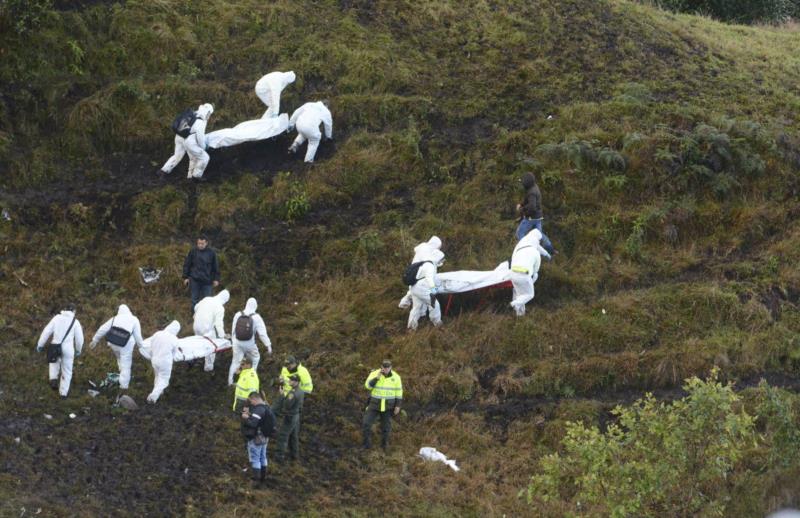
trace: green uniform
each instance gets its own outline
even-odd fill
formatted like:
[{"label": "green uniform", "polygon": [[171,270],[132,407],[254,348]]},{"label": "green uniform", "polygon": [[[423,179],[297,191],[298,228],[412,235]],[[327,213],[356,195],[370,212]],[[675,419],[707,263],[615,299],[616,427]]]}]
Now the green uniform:
[{"label": "green uniform", "polygon": [[382,443],[383,448],[387,448],[391,427],[391,419],[395,408],[401,407],[403,395],[401,378],[396,372],[392,371],[385,377],[379,369],[370,373],[365,383],[365,388],[370,391],[370,397],[362,423],[363,443],[365,448],[371,448],[371,439],[372,427],[375,421],[379,416],[381,421]]},{"label": "green uniform", "polygon": [[234,412],[241,412],[242,408],[246,402],[251,392],[258,392],[260,385],[258,376],[256,372],[252,367],[248,369],[243,369],[239,375],[235,387],[235,398],[233,404],[233,408]]},{"label": "green uniform", "polygon": [[294,460],[297,460],[299,456],[299,440],[300,412],[303,404],[304,392],[298,388],[290,390],[286,395],[280,396],[280,427],[278,437],[278,450],[276,458],[280,462],[285,460],[288,447],[290,457]]}]

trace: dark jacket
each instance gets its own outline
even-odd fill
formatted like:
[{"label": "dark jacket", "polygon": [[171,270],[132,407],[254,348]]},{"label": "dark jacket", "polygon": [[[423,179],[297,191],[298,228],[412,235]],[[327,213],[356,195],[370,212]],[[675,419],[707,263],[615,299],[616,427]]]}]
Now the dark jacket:
[{"label": "dark jacket", "polygon": [[219,267],[216,253],[210,248],[206,248],[202,250],[193,247],[188,254],[185,260],[183,270],[183,279],[190,278],[201,284],[210,284],[214,281],[219,281],[220,277]]},{"label": "dark jacket", "polygon": [[293,389],[286,395],[281,397],[280,412],[281,415],[288,420],[297,415],[299,415],[302,409],[304,398],[304,392],[298,388]]},{"label": "dark jacket", "polygon": [[535,176],[531,173],[526,173],[522,178],[522,184],[526,191],[526,195],[525,199],[521,205],[521,217],[526,218],[539,219],[543,217],[541,205],[541,193],[536,181]]},{"label": "dark jacket", "polygon": [[243,436],[250,441],[257,436],[257,431],[261,428],[262,436],[269,437],[274,433],[275,425],[275,418],[270,408],[265,404],[260,404],[250,407],[250,417],[246,419],[242,418],[242,424],[241,428]]}]

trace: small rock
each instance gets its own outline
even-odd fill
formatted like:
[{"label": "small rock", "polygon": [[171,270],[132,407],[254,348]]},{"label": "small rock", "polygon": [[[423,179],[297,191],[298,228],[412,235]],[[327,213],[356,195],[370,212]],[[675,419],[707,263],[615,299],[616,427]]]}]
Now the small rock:
[{"label": "small rock", "polygon": [[46,414],[44,414],[44,418],[50,420],[52,419],[52,415]]},{"label": "small rock", "polygon": [[184,473],[185,475],[188,474],[189,470],[188,466],[186,469],[185,467]]},{"label": "small rock", "polygon": [[298,305],[298,301],[297,303],[295,300],[294,305]]},{"label": "small rock", "polygon": [[9,213],[7,209],[3,209],[2,212],[2,218],[7,221],[11,221],[11,218]]},{"label": "small rock", "polygon": [[601,311],[604,316],[606,313],[606,311],[604,307]]},{"label": "small rock", "polygon": [[553,115],[548,115],[547,120],[553,120],[554,116],[553,118]]},{"label": "small rock", "polygon": [[20,444],[21,440],[21,438],[19,437],[17,437],[14,439],[15,443]]},{"label": "small rock", "polygon": [[75,419],[77,417],[75,413],[70,413],[69,416],[71,419]]},{"label": "small rock", "polygon": [[96,390],[88,389],[88,392],[90,396],[94,398],[100,394],[100,392]]},{"label": "small rock", "polygon": [[130,396],[126,395],[121,395],[118,400],[118,404],[127,410],[132,411],[137,410],[138,406],[135,402]]}]

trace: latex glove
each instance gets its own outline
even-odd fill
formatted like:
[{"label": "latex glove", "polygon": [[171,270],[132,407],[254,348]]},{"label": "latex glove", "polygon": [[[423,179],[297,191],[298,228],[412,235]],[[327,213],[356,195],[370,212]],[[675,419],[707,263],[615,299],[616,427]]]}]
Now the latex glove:
[{"label": "latex glove", "polygon": [[43,352],[45,348],[37,345],[36,348],[36,352],[39,353]]},{"label": "latex glove", "polygon": [[395,416],[399,414],[401,409],[399,408],[401,407],[395,407],[394,410],[394,414]]},{"label": "latex glove", "polygon": [[94,350],[96,348],[97,344],[97,342],[95,341],[91,341],[90,345],[90,349]]}]

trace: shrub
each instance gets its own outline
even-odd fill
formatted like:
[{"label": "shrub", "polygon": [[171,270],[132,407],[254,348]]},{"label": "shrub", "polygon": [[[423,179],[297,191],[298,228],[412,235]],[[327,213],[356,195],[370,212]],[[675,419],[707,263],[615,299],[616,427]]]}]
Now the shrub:
[{"label": "shrub", "polygon": [[783,21],[791,16],[796,15],[798,11],[798,2],[794,0],[644,0],[644,3],[654,4],[666,9],[682,12],[705,14],[723,21],[748,24],[757,22],[768,23],[775,23]]},{"label": "shrub", "polygon": [[562,442],[564,453],[548,455],[540,461],[541,473],[533,476],[527,491],[527,499],[563,512],[612,516],[723,516],[729,495],[730,476],[742,458],[745,450],[755,439],[754,418],[739,408],[739,398],[731,385],[718,382],[716,369],[706,381],[695,378],[688,379],[684,387],[689,395],[672,403],[659,403],[649,394],[629,408],[617,407],[612,413],[619,421],[610,425],[604,434],[596,426],[588,427],[581,423],[568,423],[566,436]]}]

